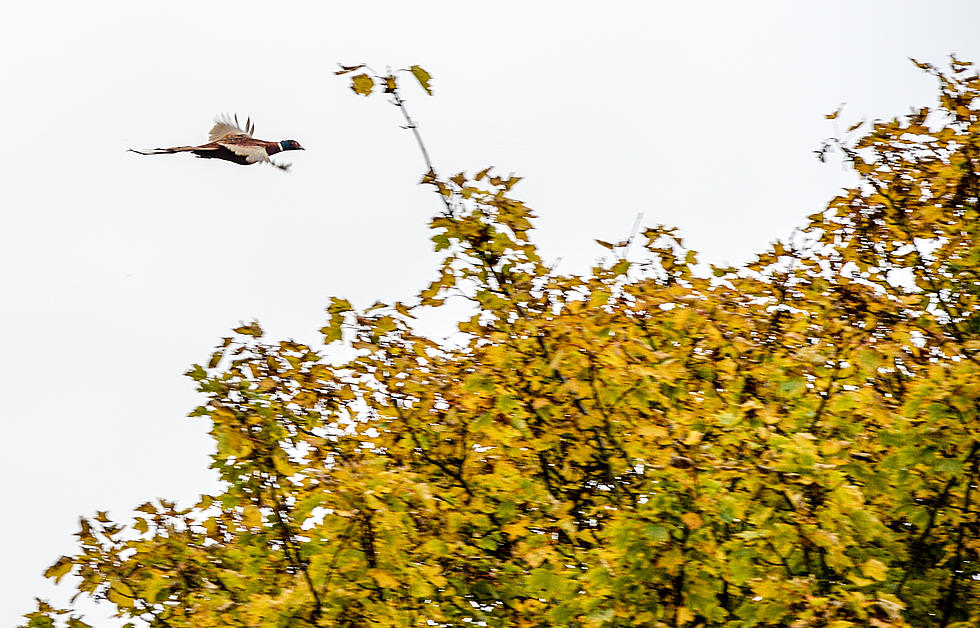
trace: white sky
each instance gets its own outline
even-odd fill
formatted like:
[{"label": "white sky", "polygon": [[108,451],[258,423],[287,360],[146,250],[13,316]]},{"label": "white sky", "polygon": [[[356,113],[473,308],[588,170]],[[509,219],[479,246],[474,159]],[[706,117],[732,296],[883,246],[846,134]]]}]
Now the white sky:
[{"label": "white sky", "polygon": [[[5,145],[0,157],[0,322],[3,332],[0,533],[5,548],[0,575],[0,625],[15,625],[37,595],[53,595],[40,573],[60,554],[73,551],[78,515],[103,508],[120,518],[141,502],[160,496],[188,502],[214,488],[205,422],[184,417],[200,401],[183,372],[240,322],[257,318],[272,336],[317,343],[328,295],[346,296],[359,305],[413,296],[435,274],[426,221],[440,206],[429,190],[416,185],[423,168],[414,142],[384,98],[357,98],[333,72],[337,62],[401,67],[419,63],[434,75],[434,98],[406,83],[405,95],[442,173],[496,167],[526,177],[515,191],[539,213],[537,240],[546,259],[563,258],[560,271],[582,271],[606,252],[592,240],[625,238],[640,211],[646,223],[673,223],[708,262],[742,262],[818,210],[849,180],[838,163],[819,164],[812,152],[835,128],[822,117],[847,100],[843,121],[892,116],[933,101],[933,81],[907,62],[908,55],[944,65],[950,51],[980,62],[980,2],[547,2],[499,0],[495,2],[56,2],[33,0],[0,5],[0,133]],[[298,139],[308,151],[286,154],[293,172],[175,156],[140,157],[124,149],[202,143],[217,113],[251,114],[261,139]]]}]

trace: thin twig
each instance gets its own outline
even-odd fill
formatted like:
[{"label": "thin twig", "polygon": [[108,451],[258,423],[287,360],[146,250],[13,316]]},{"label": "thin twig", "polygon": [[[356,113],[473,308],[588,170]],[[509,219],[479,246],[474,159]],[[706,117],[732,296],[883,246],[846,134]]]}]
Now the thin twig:
[{"label": "thin twig", "polygon": [[296,545],[295,537],[291,530],[282,513],[285,508],[274,488],[269,487],[273,502],[273,512],[283,535],[284,553],[287,559],[294,563],[294,568],[299,569],[302,573],[314,600],[313,619],[318,620],[322,613],[322,602],[314,584],[306,563],[302,558],[299,549]]},{"label": "thin twig", "polygon": [[[962,510],[963,517],[958,526],[955,556],[951,563],[950,584],[944,600],[940,628],[945,628],[951,620],[958,591],[958,584],[963,575],[961,571],[964,562],[963,555],[968,517],[972,499],[972,492],[980,465],[980,459],[974,458],[967,481]],[[976,442],[973,449],[977,447]]]},{"label": "thin twig", "polygon": [[629,248],[638,232],[644,214],[642,212],[638,212],[632,228],[630,235],[620,253],[620,260],[625,259]]},{"label": "thin twig", "polygon": [[[421,136],[416,123],[412,118],[407,110],[405,102],[401,97],[396,86],[391,92],[394,103],[400,110],[406,122],[406,128],[411,130],[416,140],[422,154],[427,170],[427,174],[435,178],[436,173],[428,151]],[[453,213],[452,206],[448,197],[440,192],[439,196],[442,200],[446,210],[447,217],[452,217]]]}]

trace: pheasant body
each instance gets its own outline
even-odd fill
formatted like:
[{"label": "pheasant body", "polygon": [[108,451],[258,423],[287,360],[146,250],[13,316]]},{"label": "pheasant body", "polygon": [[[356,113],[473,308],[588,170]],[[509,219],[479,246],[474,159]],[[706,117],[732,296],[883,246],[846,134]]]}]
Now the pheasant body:
[{"label": "pheasant body", "polygon": [[265,162],[284,170],[290,168],[289,164],[279,164],[270,159],[271,155],[290,150],[304,150],[296,140],[285,140],[278,142],[260,140],[252,137],[254,126],[249,118],[243,128],[238,124],[237,115],[233,118],[222,117],[218,119],[209,133],[208,143],[196,146],[182,146],[144,150],[128,149],[132,152],[143,155],[173,154],[183,152],[191,153],[201,158],[212,159],[219,159],[242,165]]}]

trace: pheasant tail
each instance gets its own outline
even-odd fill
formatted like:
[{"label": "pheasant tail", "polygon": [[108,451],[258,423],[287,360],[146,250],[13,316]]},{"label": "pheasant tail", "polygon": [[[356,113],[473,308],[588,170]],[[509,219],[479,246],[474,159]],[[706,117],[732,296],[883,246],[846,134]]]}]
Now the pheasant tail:
[{"label": "pheasant tail", "polygon": [[191,152],[199,148],[198,147],[188,146],[179,146],[181,147],[161,148],[140,150],[132,149],[128,149],[129,152],[133,152],[142,155],[152,155],[173,154],[181,152]]}]

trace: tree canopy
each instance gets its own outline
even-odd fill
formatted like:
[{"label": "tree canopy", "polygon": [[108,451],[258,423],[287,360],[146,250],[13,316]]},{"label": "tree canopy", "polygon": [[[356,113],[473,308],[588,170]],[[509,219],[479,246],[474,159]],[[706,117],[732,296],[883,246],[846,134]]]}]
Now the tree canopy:
[{"label": "tree canopy", "polygon": [[[980,233],[980,77],[955,57],[947,70],[917,63],[938,80],[938,103],[893,119],[855,126],[825,144],[818,156],[841,155],[858,180],[799,231],[740,268],[700,267],[675,230],[658,225],[606,246],[609,260],[583,275],[563,274],[543,263],[532,238],[533,212],[513,194],[519,178],[485,170],[446,177],[434,170],[399,91],[402,77],[412,77],[431,94],[430,75],[418,65],[394,75],[355,65],[339,70],[359,95],[391,98],[417,137],[429,169],[422,180],[440,199],[430,227],[441,259],[435,278],[414,300],[356,309],[344,298],[331,299],[323,332],[325,343],[352,346],[350,359],[328,361],[322,349],[266,338],[257,322],[222,340],[209,362],[190,369],[204,400],[191,415],[210,422],[222,491],[186,508],[162,499],[137,506],[133,524],[119,525],[103,512],[81,519],[77,554],[60,558],[45,573],[54,579],[74,575],[74,588],[156,628],[216,626],[827,626],[975,626],[980,624]],[[466,299],[473,307],[452,340],[439,342],[415,333],[412,319],[453,299]],[[24,626],[86,626],[76,612],[41,602]]]}]

